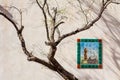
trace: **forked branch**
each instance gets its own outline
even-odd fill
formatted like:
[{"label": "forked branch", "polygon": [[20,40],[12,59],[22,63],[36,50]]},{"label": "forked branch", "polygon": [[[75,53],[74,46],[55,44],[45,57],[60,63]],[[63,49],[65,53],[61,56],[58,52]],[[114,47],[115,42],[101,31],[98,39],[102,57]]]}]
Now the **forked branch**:
[{"label": "forked branch", "polygon": [[17,32],[17,34],[21,43],[21,46],[23,51],[27,56],[29,61],[33,61],[41,64],[49,68],[50,68],[50,69],[55,71],[56,70],[55,67],[47,62],[36,57],[31,53],[27,50],[24,38],[22,34],[22,32],[24,28],[22,25],[21,29],[18,29],[18,28],[14,21],[8,17],[5,13],[0,12],[0,15],[4,17],[13,24],[13,25]]},{"label": "forked branch", "polygon": [[43,6],[41,5],[40,4],[38,0],[36,0],[37,3],[40,9],[41,9],[44,16],[45,22],[44,20],[46,29],[47,37],[48,41],[50,41],[49,32],[48,26],[47,15],[44,8],[47,2],[47,0],[44,0],[44,2]]},{"label": "forked branch", "polygon": [[[84,26],[83,28],[79,28],[74,31],[71,32],[63,35],[56,41],[56,45],[57,45],[64,39],[68,37],[76,34],[82,31],[84,31],[92,27],[101,17],[103,13],[107,7],[111,2],[110,0],[107,0],[105,3],[104,0],[102,0],[103,5],[101,7],[100,12],[99,12],[97,17],[89,23]],[[104,3],[103,4],[103,2],[104,2]]]},{"label": "forked branch", "polygon": [[[48,56],[49,62],[47,62],[43,60],[42,60],[35,56],[30,52],[28,50],[26,46],[24,38],[22,34],[22,32],[24,28],[24,26],[22,24],[22,12],[20,13],[21,15],[21,25],[20,30],[14,21],[3,12],[0,12],[0,16],[1,15],[7,19],[8,21],[12,23],[17,32],[17,34],[19,38],[21,45],[23,51],[26,56],[27,54],[28,59],[27,57],[28,61],[31,61],[39,63],[47,67],[52,70],[57,72],[66,80],[78,80],[74,75],[64,69],[54,57],[56,53],[57,49],[57,45],[64,39],[68,37],[78,33],[82,31],[84,31],[90,28],[101,18],[103,13],[109,4],[111,3],[120,4],[116,2],[114,2],[111,0],[102,0],[102,5],[100,11],[95,19],[94,19],[90,22],[89,23],[87,22],[85,26],[83,28],[79,28],[69,33],[63,35],[59,37],[57,41],[54,41],[54,35],[56,28],[57,30],[59,26],[65,22],[62,22],[62,21],[58,23],[56,22],[57,14],[58,10],[57,12],[57,8],[54,9],[54,13],[52,16],[52,13],[50,11],[49,6],[47,2],[47,0],[44,0],[44,3],[42,4],[40,4],[38,0],[36,0],[37,3],[40,9],[41,9],[44,16],[45,21],[45,25],[47,36],[47,38],[49,42],[46,42],[46,44],[50,46],[50,50],[49,52],[50,56]],[[47,19],[48,21],[48,16],[50,16],[53,22],[53,24],[51,32],[50,32],[48,27],[49,27],[48,23]],[[81,9],[84,14],[86,18],[87,21],[87,16],[85,14],[83,8],[82,10],[82,6]],[[47,13],[45,9],[45,8],[47,7]],[[1,9],[1,5],[0,7]]]}]

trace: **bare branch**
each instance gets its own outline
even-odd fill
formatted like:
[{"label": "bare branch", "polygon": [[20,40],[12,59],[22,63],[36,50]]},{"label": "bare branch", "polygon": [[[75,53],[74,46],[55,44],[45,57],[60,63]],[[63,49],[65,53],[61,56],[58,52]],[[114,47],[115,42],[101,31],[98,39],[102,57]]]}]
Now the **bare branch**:
[{"label": "bare branch", "polygon": [[59,27],[57,26],[59,26],[64,23],[63,21],[59,23],[54,27],[55,29]]},{"label": "bare branch", "polygon": [[51,38],[50,36],[51,40],[50,44],[49,42],[45,42],[46,44],[51,46],[50,52],[48,56],[48,59],[53,59],[55,55],[57,49],[56,44],[54,40],[55,29],[56,30],[57,30],[58,35],[58,39],[60,36],[60,32],[58,26],[63,23],[65,22],[62,22],[58,23],[55,27],[54,25],[51,31],[51,36],[50,34]]},{"label": "bare branch", "polygon": [[47,2],[47,0],[44,0],[43,8],[44,8]]},{"label": "bare branch", "polygon": [[28,60],[31,61],[39,63],[45,66],[54,71],[56,71],[56,68],[54,66],[47,62],[36,57],[32,56],[33,57],[28,57]]},{"label": "bare branch", "polygon": [[54,57],[53,59],[49,60],[53,63],[52,64],[56,66],[57,70],[58,73],[66,80],[78,80],[74,75],[64,69]]},{"label": "bare branch", "polygon": [[55,32],[56,19],[57,13],[57,8],[52,9],[54,10],[54,15],[52,19],[53,25],[53,27],[51,27],[50,38],[51,42],[55,42],[54,36]]},{"label": "bare branch", "polygon": [[52,18],[53,18],[51,12],[50,14],[50,10],[48,4],[49,3],[46,3],[47,7],[48,15]]},{"label": "bare branch", "polygon": [[19,32],[19,30],[17,26],[14,21],[10,19],[7,15],[1,12],[0,11],[0,15],[4,16],[5,18],[13,24],[17,32]]},{"label": "bare branch", "polygon": [[[29,61],[31,61],[39,63],[45,66],[54,71],[58,72],[64,79],[69,80],[78,80],[74,75],[64,69],[54,57],[56,53],[57,49],[57,45],[64,39],[68,37],[78,33],[82,31],[84,31],[90,28],[101,18],[103,13],[109,4],[114,2],[111,2],[111,0],[107,0],[107,1],[102,0],[102,4],[103,4],[101,8],[99,13],[98,13],[97,17],[90,22],[89,23],[87,22],[85,26],[83,28],[79,28],[74,31],[71,32],[63,35],[60,37],[59,37],[57,41],[54,41],[54,34],[56,29],[57,31],[57,28],[59,32],[59,29],[58,27],[65,22],[62,22],[56,23],[57,15],[57,8],[54,9],[54,13],[52,18],[52,14],[50,12],[49,7],[47,3],[47,0],[44,0],[44,2],[41,6],[38,1],[39,0],[36,0],[37,3],[40,9],[41,9],[44,16],[45,21],[45,25],[47,34],[47,39],[49,40],[48,44],[46,41],[46,44],[50,45],[50,49],[49,54],[51,55],[48,55],[49,63],[43,60],[42,60],[35,56],[30,52],[28,50],[26,46],[24,38],[22,34],[22,32],[24,28],[24,26],[22,26],[22,12],[20,12],[21,18],[21,27],[19,30],[18,28],[14,21],[7,15],[3,13],[5,12],[0,12],[0,16],[1,15],[6,18],[6,19],[12,23],[15,28],[17,32],[17,34],[19,38],[21,45],[23,51],[25,55],[27,55],[28,62]],[[51,18],[53,22],[52,30],[51,31],[49,36],[48,20],[47,22],[48,18],[48,15],[51,17]],[[87,17],[81,5],[81,9],[87,20]],[[45,8],[47,7],[48,14],[47,13],[44,8]],[[61,35],[58,32],[59,36]],[[1,6],[0,8],[2,9]],[[52,41],[53,39],[53,43]]]},{"label": "bare branch", "polygon": [[[44,16],[45,21],[45,25],[47,34],[47,39],[52,42],[54,42],[54,38],[55,30],[59,25],[63,23],[64,22],[61,22],[57,24],[56,23],[57,11],[58,13],[57,8],[54,8],[54,15],[52,17],[52,14],[50,12],[49,6],[47,2],[47,0],[44,0],[43,8],[42,5],[39,4],[38,0],[36,0],[36,1],[38,5],[42,11]],[[48,26],[47,15],[45,9],[44,10],[45,4],[47,8],[47,12],[51,19],[53,23],[53,27],[51,27],[51,30],[49,34],[49,31]]]},{"label": "bare branch", "polygon": [[25,41],[23,37],[22,33],[21,33],[24,27],[23,25],[20,30],[18,29],[16,24],[13,22],[15,21],[13,21],[5,14],[1,12],[0,11],[0,15],[1,15],[6,18],[6,19],[12,23],[15,28],[17,32],[17,34],[21,43],[21,46],[23,51],[27,56],[29,61],[33,61],[41,64],[49,68],[50,68],[50,69],[55,71],[56,70],[54,66],[45,61],[38,58],[32,55],[33,54],[29,52],[26,47]]},{"label": "bare branch", "polygon": [[41,9],[43,8],[40,4],[38,0],[36,0],[36,1],[38,5]]},{"label": "bare branch", "polygon": [[71,32],[63,35],[56,41],[56,45],[57,45],[64,39],[68,37],[76,34],[82,31],[84,31],[92,27],[101,17],[103,13],[106,8],[110,3],[112,1],[105,1],[107,2],[103,5],[102,6],[99,13],[97,17],[87,25],[87,23],[83,28],[79,28],[74,31]]},{"label": "bare branch", "polygon": [[[63,78],[71,80],[78,80],[76,77],[67,71],[53,58],[51,59],[50,63],[47,62],[38,58],[39,57],[36,57],[31,53],[27,50],[24,38],[22,34],[23,28],[25,27],[21,26],[21,28],[22,29],[18,30],[17,26],[9,17],[4,14],[5,13],[0,12],[0,16],[1,15],[6,18],[6,19],[12,23],[15,28],[17,32],[17,34],[21,43],[22,51],[23,49],[24,54],[26,54],[28,58],[27,57],[28,61],[31,61],[39,63],[47,67],[52,70],[58,72],[61,76],[62,74]],[[54,55],[56,51],[56,47],[54,46],[52,46],[52,52]]]},{"label": "bare branch", "polygon": [[[11,7],[7,6],[3,6],[11,9],[14,9],[18,11],[20,15],[20,28],[21,26],[20,30],[22,30],[23,26],[22,25],[22,11],[18,9],[18,8],[14,6],[9,6]],[[14,21],[15,24],[19,24],[11,18],[14,18],[13,17],[11,14],[12,13],[10,13],[6,10],[5,9],[2,11],[4,14],[8,14],[6,15],[13,21]],[[1,5],[0,7],[2,7]],[[7,12],[8,13],[6,13],[6,12]],[[9,16],[8,16],[8,15],[9,15]],[[11,17],[10,16],[11,15]]]},{"label": "bare branch", "polygon": [[[46,13],[44,9],[44,7],[43,7],[39,4],[38,0],[36,0],[37,3],[40,9],[41,9],[44,16],[45,22],[45,24],[47,36],[48,41],[50,41],[49,35],[49,31],[48,26],[47,17]],[[45,0],[44,4],[48,3],[46,1],[48,0]]]},{"label": "bare branch", "polygon": [[18,9],[18,8],[14,6],[10,6],[10,8],[12,8],[18,11],[20,15],[20,23],[21,29],[20,29],[21,31],[24,27],[22,25],[22,11]]},{"label": "bare branch", "polygon": [[56,22],[57,10],[57,8],[55,8],[54,11],[53,23],[54,25],[52,26],[55,26]]}]

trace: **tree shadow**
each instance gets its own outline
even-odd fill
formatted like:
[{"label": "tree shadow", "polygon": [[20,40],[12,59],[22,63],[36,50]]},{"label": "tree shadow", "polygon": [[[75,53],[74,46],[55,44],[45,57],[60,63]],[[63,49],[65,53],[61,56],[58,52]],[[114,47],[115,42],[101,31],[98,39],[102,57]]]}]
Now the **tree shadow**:
[{"label": "tree shadow", "polygon": [[[112,54],[112,58],[117,69],[120,71],[120,63],[119,65],[120,57],[120,52],[115,50],[115,48],[119,48],[120,50],[120,36],[119,38],[120,32],[120,21],[108,12],[106,10],[102,16],[101,21],[104,22],[105,26],[106,28],[107,26],[108,32],[106,32],[106,31],[102,29],[102,30],[105,34],[109,36],[109,41],[110,39],[112,43],[113,41],[112,45],[113,44],[113,46],[112,46],[109,45],[111,43],[105,40],[104,41],[108,43],[106,44],[108,44],[111,50],[110,51]],[[91,9],[95,14],[96,16],[98,14],[99,8],[98,8],[93,5],[92,7],[91,5]],[[120,77],[120,75],[117,73],[116,72],[114,69],[111,69],[113,68],[109,65],[107,65],[108,68],[112,70],[113,74],[114,73]],[[88,1],[84,0],[83,1],[86,5],[88,8],[90,5],[90,3]],[[114,46],[114,43],[116,45],[118,46]]]},{"label": "tree shadow", "polygon": [[[119,28],[117,29],[111,29],[113,28],[117,28],[115,27],[120,25],[120,22],[115,18],[111,15],[107,13],[107,14],[105,15],[109,17],[109,21],[108,19],[107,21],[105,17],[102,17],[103,20],[106,25],[106,26],[111,34],[112,36],[111,35],[110,39],[111,37],[115,44],[116,42],[117,44],[120,49],[120,37],[118,36],[120,33],[120,29]],[[120,55],[120,52],[118,52],[112,47],[111,46],[112,51],[111,49],[112,53],[112,56],[117,68],[117,70],[118,68],[120,72],[120,66],[118,62],[120,60],[120,56],[116,56],[119,55]],[[109,33],[105,33],[108,35],[109,35]]]},{"label": "tree shadow", "polygon": [[[119,21],[113,16],[109,12],[105,11],[104,14],[103,13],[102,20],[104,22],[110,33],[110,34],[109,33],[107,33],[104,31],[105,34],[110,35],[111,34],[112,36],[109,37],[114,41],[114,43],[116,43],[120,49],[120,37],[119,37],[119,34],[120,34],[120,21]],[[116,65],[117,68],[119,69],[120,72],[120,66],[118,62],[118,60],[120,60],[120,56],[117,56],[117,55],[120,55],[120,52],[117,52],[115,51],[116,50],[111,47],[112,50],[111,50],[112,52],[111,52],[112,53],[112,57]],[[94,6],[92,8],[94,13],[97,15],[98,12],[97,11],[99,10],[95,7]],[[88,1],[87,4],[90,5]],[[117,26],[117,27],[116,27]],[[116,29],[117,28],[117,29]]]}]

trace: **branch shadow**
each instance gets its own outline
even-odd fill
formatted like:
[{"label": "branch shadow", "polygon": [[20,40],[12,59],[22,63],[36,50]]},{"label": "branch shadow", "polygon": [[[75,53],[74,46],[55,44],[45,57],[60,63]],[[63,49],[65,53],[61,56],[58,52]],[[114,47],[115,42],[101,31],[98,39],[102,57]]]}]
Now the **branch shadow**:
[{"label": "branch shadow", "polygon": [[[109,45],[110,43],[108,41],[104,40],[106,44],[107,43],[108,44],[110,48],[111,50],[110,51],[112,55],[112,58],[117,69],[120,71],[120,63],[119,65],[120,57],[120,52],[115,50],[116,47],[120,49],[120,36],[119,38],[120,32],[120,21],[108,12],[106,10],[102,16],[101,21],[104,22],[105,26],[105,28],[106,26],[109,32],[106,32],[106,31],[102,29],[103,32],[107,35],[109,35],[109,39],[113,41],[112,45],[113,43],[113,46],[111,46]],[[93,6],[91,6],[91,10],[96,14],[94,15],[97,15],[99,10],[97,7]],[[108,68],[112,70],[111,71],[117,75],[117,77],[118,75],[120,79],[120,75],[117,73],[116,72],[114,69],[112,69],[111,65],[107,65]],[[88,1],[84,0],[83,1],[86,5],[88,8],[90,5],[90,3]],[[117,46],[114,46],[115,43]]]}]

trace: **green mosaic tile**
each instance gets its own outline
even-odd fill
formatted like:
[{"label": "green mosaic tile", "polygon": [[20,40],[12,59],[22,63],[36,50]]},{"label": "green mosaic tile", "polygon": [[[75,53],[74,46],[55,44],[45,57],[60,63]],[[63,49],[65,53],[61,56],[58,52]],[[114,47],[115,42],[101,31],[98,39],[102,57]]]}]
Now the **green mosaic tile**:
[{"label": "green mosaic tile", "polygon": [[[83,68],[99,68],[98,64],[102,64],[102,41],[99,39],[100,40],[96,39],[80,39],[80,42],[77,42],[77,64],[80,64],[80,69]],[[87,55],[90,50],[91,50],[91,52],[92,54],[88,56],[89,55]],[[95,59],[91,57],[96,56],[98,55],[98,58],[95,58]],[[93,52],[93,51],[97,51],[98,52]]]}]

